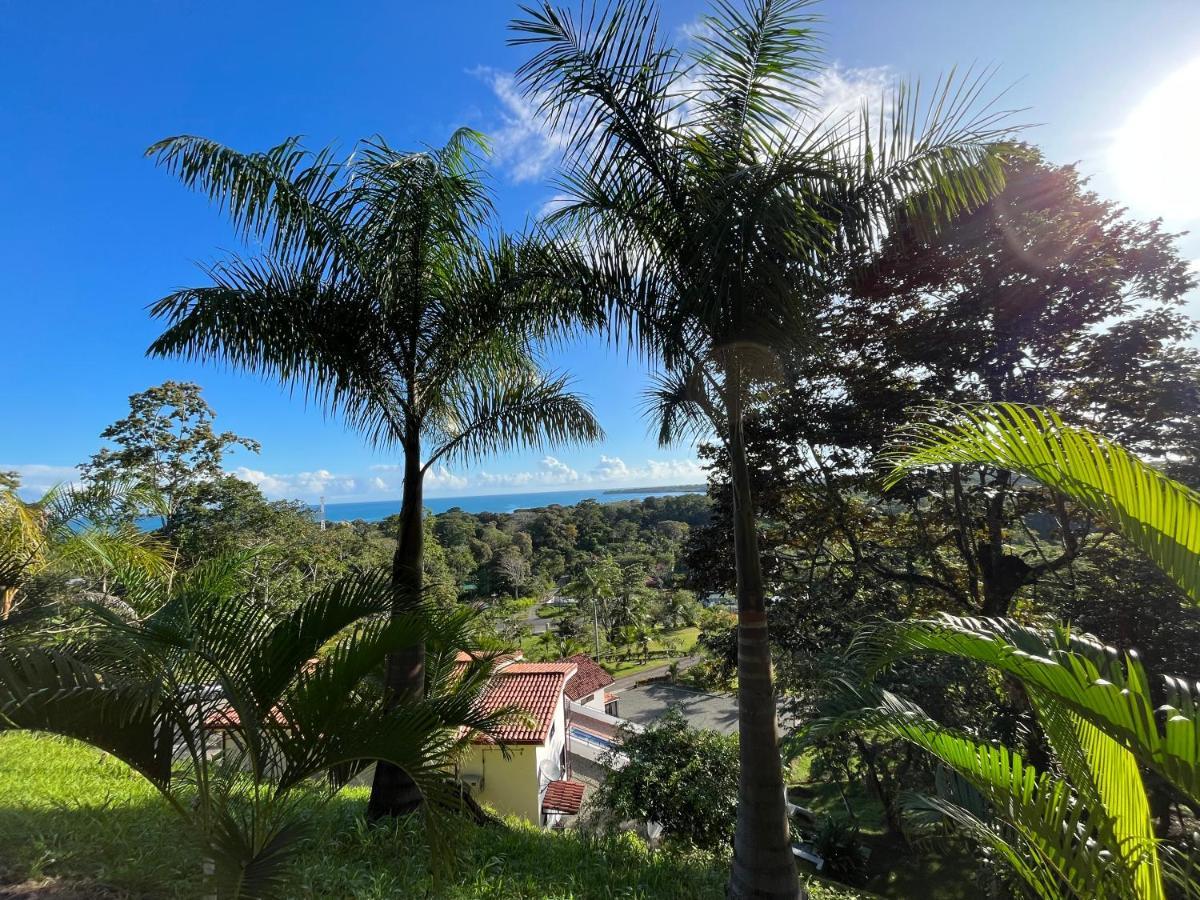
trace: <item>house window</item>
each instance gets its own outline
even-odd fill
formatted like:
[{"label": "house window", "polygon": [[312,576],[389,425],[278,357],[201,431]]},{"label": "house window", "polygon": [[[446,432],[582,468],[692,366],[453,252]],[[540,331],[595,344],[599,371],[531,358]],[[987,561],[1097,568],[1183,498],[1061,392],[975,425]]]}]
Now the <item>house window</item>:
[{"label": "house window", "polygon": [[595,698],[595,693],[579,701],[582,705],[586,705],[591,703]]}]

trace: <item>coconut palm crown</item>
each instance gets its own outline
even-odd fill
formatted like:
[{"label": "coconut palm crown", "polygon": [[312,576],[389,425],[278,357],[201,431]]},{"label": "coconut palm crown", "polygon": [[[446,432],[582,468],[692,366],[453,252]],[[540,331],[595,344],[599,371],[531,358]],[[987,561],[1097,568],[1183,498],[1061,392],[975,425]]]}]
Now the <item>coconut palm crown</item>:
[{"label": "coconut palm crown", "polygon": [[742,425],[752,393],[777,378],[779,351],[814,339],[815,304],[828,295],[839,251],[867,249],[897,215],[935,224],[988,199],[1002,186],[1003,114],[979,103],[986,79],[946,80],[925,105],[917,88],[899,87],[875,115],[830,116],[822,111],[819,84],[824,67],[808,1],[802,0],[716,0],[685,51],[668,44],[650,0],[621,0],[569,10],[546,2],[524,8],[509,42],[532,52],[517,72],[522,87],[544,121],[563,137],[562,204],[547,223],[558,235],[558,264],[593,316],[607,315],[613,333],[657,361],[663,375],[647,402],[664,444],[697,432],[717,436],[728,453],[734,502],[734,541],[739,609],[740,798],[730,896],[795,897],[801,892],[789,843],[767,637],[766,602]]},{"label": "coconut palm crown", "polygon": [[[151,147],[147,153],[186,185],[209,195],[227,214],[242,237],[262,247],[252,259],[234,255],[206,268],[211,284],[177,291],[154,304],[151,312],[168,326],[150,348],[151,355],[223,360],[245,370],[275,378],[341,416],[376,445],[402,451],[403,493],[399,539],[393,569],[398,612],[421,596],[423,551],[422,480],[437,467],[511,449],[599,439],[601,431],[584,399],[570,392],[565,377],[541,372],[534,358],[535,343],[570,321],[553,301],[553,288],[528,265],[530,247],[493,229],[493,205],[480,167],[487,146],[479,134],[463,128],[444,147],[415,152],[396,151],[381,140],[362,142],[348,161],[337,161],[331,149],[308,153],[294,138],[264,153],[240,153],[200,137],[172,137]],[[414,785],[392,766],[380,765],[370,808],[374,815],[412,810],[421,797]],[[424,653],[420,644],[389,657],[387,684],[396,697],[424,691]]]}]

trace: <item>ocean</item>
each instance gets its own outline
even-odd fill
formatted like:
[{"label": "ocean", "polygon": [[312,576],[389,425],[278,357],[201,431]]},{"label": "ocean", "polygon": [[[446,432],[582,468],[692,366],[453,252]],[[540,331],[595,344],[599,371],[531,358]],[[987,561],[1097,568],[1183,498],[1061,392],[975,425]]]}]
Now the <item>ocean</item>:
[{"label": "ocean", "polygon": [[[643,499],[654,496],[672,496],[691,493],[703,493],[699,491],[640,491],[615,493],[593,490],[536,492],[454,497],[425,497],[424,506],[436,514],[457,507],[469,513],[491,512],[496,513],[510,513],[520,509],[528,509],[556,505],[573,505],[588,499],[603,503]],[[327,521],[378,521],[400,512],[400,499],[383,501],[327,503],[325,507]]]}]

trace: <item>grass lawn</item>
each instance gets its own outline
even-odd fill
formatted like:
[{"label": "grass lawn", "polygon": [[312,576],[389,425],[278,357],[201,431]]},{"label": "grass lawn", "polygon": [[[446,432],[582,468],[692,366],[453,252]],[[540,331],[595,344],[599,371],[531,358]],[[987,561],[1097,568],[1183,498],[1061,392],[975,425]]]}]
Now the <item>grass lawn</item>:
[{"label": "grass lawn", "polygon": [[[594,841],[574,832],[555,834],[512,821],[505,827],[482,828],[462,823],[457,834],[458,859],[452,875],[436,886],[431,878],[423,845],[410,822],[372,829],[362,821],[367,789],[350,789],[324,807],[314,802],[306,809],[314,829],[299,857],[291,898],[555,898],[571,900],[590,898],[722,898],[727,861],[712,855],[651,852],[632,835]],[[180,822],[146,782],[109,756],[72,741],[24,733],[0,733],[0,896],[8,896],[5,885],[22,885],[21,897],[72,900],[95,897],[192,898],[199,893],[199,854]],[[809,887],[814,900],[850,900],[862,896],[815,880]]]},{"label": "grass lawn", "polygon": [[683,656],[690,655],[694,650],[699,639],[700,631],[699,627],[692,626],[664,632],[650,642],[651,650],[660,650],[667,649],[668,642],[673,644]]}]

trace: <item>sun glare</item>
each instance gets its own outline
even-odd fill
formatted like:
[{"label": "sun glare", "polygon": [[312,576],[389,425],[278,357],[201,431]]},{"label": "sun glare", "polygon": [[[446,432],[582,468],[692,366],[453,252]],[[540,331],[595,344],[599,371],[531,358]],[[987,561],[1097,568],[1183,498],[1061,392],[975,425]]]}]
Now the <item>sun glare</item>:
[{"label": "sun glare", "polygon": [[1154,88],[1130,114],[1118,132],[1111,151],[1112,169],[1120,189],[1120,198],[1141,210],[1177,221],[1200,219],[1200,117],[1197,113],[1197,103],[1200,98],[1200,57],[1174,73]]}]

